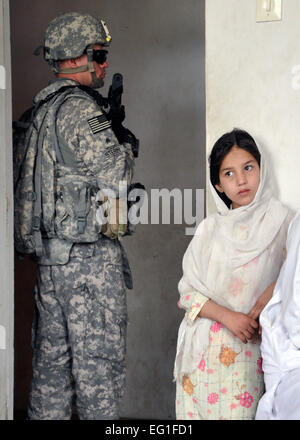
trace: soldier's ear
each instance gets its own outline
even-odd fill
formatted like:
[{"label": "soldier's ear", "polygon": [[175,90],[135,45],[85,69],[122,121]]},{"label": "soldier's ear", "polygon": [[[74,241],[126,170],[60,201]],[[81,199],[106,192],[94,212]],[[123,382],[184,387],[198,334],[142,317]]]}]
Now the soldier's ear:
[{"label": "soldier's ear", "polygon": [[74,59],[69,59],[60,61],[58,62],[61,69],[73,68],[77,67],[77,64],[76,59],[72,58]]},{"label": "soldier's ear", "polygon": [[61,62],[65,68],[73,68],[78,67],[78,64],[77,59],[73,58],[71,59],[65,60]]}]

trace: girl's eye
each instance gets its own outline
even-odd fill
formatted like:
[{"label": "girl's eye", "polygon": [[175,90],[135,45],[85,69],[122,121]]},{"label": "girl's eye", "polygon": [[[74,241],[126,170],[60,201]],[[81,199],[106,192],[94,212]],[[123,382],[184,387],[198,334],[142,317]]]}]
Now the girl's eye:
[{"label": "girl's eye", "polygon": [[253,167],[252,165],[247,165],[245,168],[246,171],[251,171]]},{"label": "girl's eye", "polygon": [[231,171],[227,171],[225,174],[226,177],[231,177],[233,174],[233,172]]}]

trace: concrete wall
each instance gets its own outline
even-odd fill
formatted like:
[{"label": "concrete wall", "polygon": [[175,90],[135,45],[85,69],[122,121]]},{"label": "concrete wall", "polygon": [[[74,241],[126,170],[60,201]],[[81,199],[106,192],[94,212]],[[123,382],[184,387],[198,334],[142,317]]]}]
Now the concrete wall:
[{"label": "concrete wall", "polygon": [[[14,117],[18,117],[31,103],[32,96],[47,83],[51,76],[48,66],[42,59],[32,56],[33,50],[42,43],[43,34],[48,22],[60,13],[73,10],[84,11],[103,17],[107,22],[113,38],[109,59],[110,66],[107,77],[108,85],[114,72],[122,72],[125,83],[124,102],[127,108],[126,124],[141,140],[140,156],[137,162],[135,181],[142,181],[150,194],[151,188],[205,188],[205,95],[204,26],[204,0],[90,0],[86,2],[75,0],[29,0],[13,0],[11,4],[13,96]],[[127,388],[122,407],[122,417],[154,419],[171,419],[175,417],[174,409],[175,387],[172,381],[172,375],[178,327],[183,314],[175,307],[178,299],[177,284],[181,276],[181,265],[182,257],[191,237],[185,235],[185,225],[158,225],[140,225],[135,236],[124,240],[132,266],[134,281],[134,290],[128,292],[129,323],[128,334],[128,367]],[[32,311],[31,291],[34,283],[34,267],[29,260],[24,263],[16,262],[16,348],[15,407],[21,409],[26,407],[31,367],[30,330]],[[103,93],[107,92],[107,84]]]},{"label": "concrete wall", "polygon": [[[276,180],[276,194],[286,205],[295,210],[300,208],[299,185],[300,143],[299,138],[300,72],[300,32],[299,28],[300,4],[298,0],[283,0],[283,21],[256,23],[256,2],[247,0],[226,0],[226,9],[223,0],[209,0],[206,5],[206,83],[207,105],[207,154],[219,136],[235,127],[243,128],[251,133],[266,151],[273,175]],[[208,213],[214,209],[212,200],[208,196]]]},{"label": "concrete wall", "polygon": [[12,156],[11,125],[12,121],[11,96],[10,42],[9,15],[9,2],[6,0],[0,0],[0,195],[0,278],[1,282],[0,299],[0,420],[12,419],[13,415],[13,337],[14,333],[13,324],[13,229],[13,199],[12,188],[13,184],[12,179]]}]

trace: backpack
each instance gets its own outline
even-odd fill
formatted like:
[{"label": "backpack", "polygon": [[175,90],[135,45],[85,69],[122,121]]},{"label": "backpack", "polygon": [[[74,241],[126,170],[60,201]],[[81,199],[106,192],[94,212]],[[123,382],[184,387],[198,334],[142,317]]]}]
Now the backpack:
[{"label": "backpack", "polygon": [[96,179],[90,176],[85,176],[77,170],[65,164],[59,147],[56,132],[56,118],[60,107],[69,96],[75,97],[78,92],[82,98],[82,92],[72,90],[77,86],[65,86],[24,112],[20,119],[13,124],[13,153],[14,175],[14,236],[15,248],[18,254],[31,254],[40,257],[44,255],[43,238],[60,238],[73,243],[80,242],[94,242],[98,240],[99,228],[96,221],[96,195],[99,190],[96,183]]}]

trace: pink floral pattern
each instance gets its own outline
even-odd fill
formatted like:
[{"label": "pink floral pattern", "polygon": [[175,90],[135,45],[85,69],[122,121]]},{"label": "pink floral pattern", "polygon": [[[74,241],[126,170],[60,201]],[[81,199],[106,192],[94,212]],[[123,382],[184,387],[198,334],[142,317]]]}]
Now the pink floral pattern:
[{"label": "pink floral pattern", "polygon": [[223,325],[218,322],[216,322],[212,324],[210,328],[210,329],[213,333],[217,333],[221,330],[222,326]]},{"label": "pink floral pattern", "polygon": [[205,370],[205,368],[206,364],[204,359],[203,356],[198,366],[198,367],[203,373]]},{"label": "pink floral pattern", "polygon": [[236,279],[235,278],[229,287],[229,291],[231,295],[236,296],[240,294],[244,288],[245,287],[245,283],[239,278]]},{"label": "pink floral pattern", "polygon": [[258,368],[257,371],[258,374],[263,374],[262,365],[262,357],[260,357],[257,361]]},{"label": "pink floral pattern", "polygon": [[240,405],[246,408],[250,408],[253,402],[253,397],[248,393],[250,392],[246,392],[240,395]]},{"label": "pink floral pattern", "polygon": [[219,399],[219,395],[216,393],[212,393],[208,395],[208,403],[212,405],[213,405],[217,403]]}]

